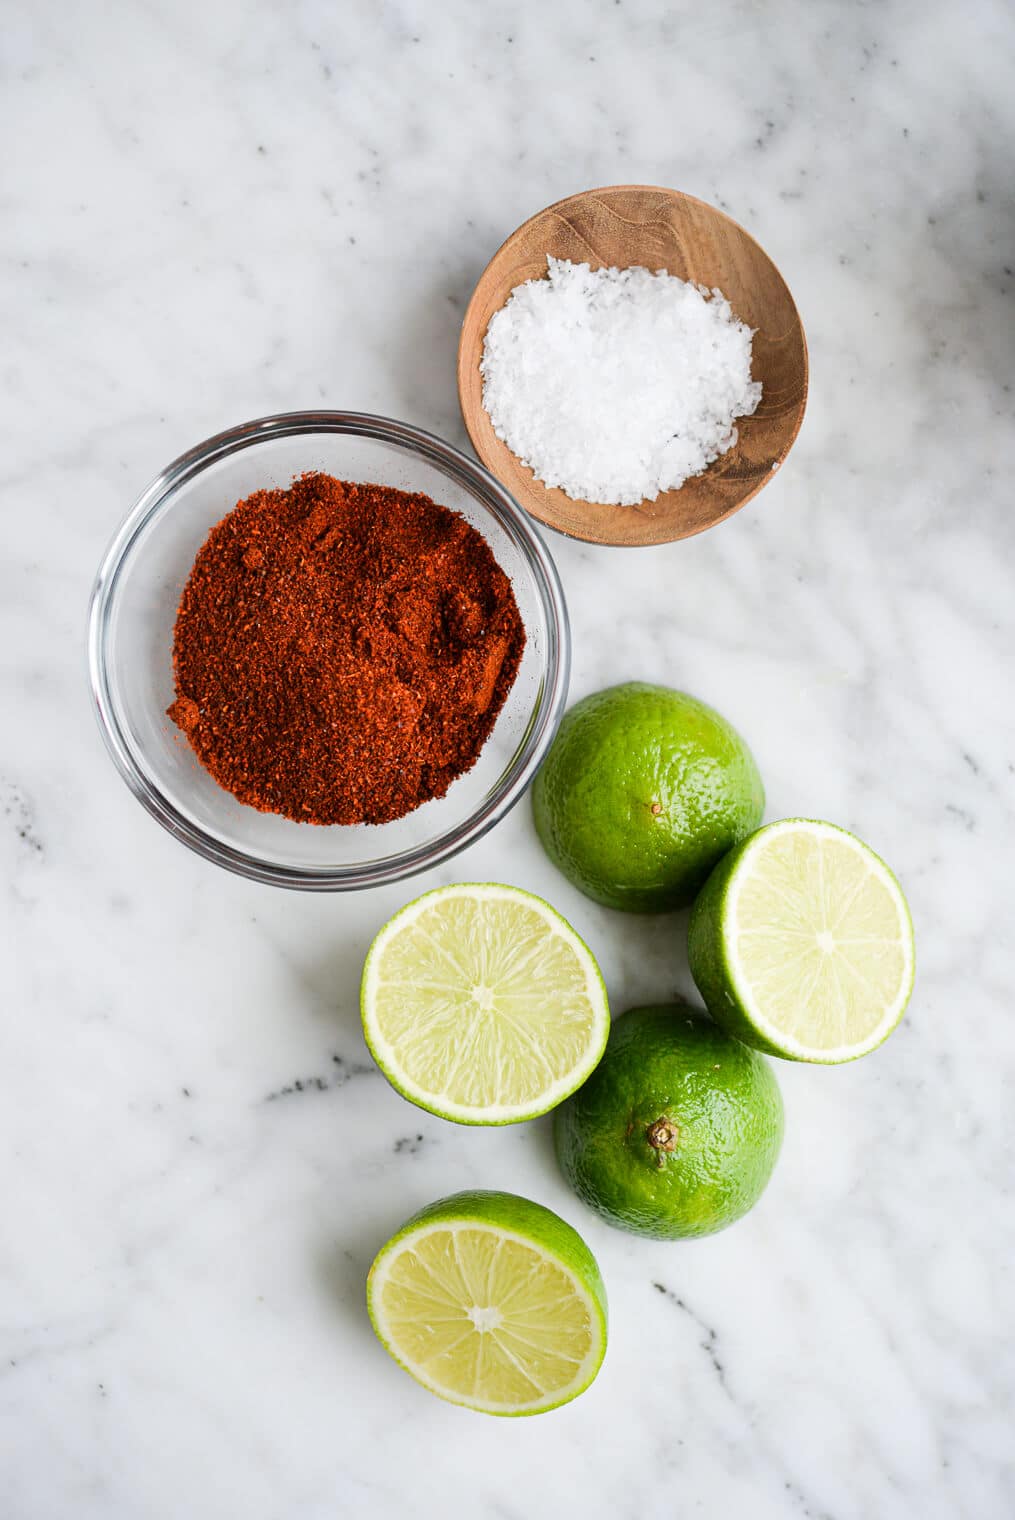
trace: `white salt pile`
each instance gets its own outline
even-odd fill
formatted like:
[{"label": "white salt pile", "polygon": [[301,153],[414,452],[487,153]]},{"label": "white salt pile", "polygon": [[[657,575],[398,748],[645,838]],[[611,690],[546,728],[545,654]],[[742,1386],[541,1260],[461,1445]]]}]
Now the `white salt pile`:
[{"label": "white salt pile", "polygon": [[489,323],[481,365],[484,404],[496,433],[540,480],[574,498],[629,506],[681,485],[737,442],[736,418],[752,414],[760,402],[762,385],[751,380],[752,330],[735,317],[724,295],[645,268],[591,270],[589,265],[548,258],[549,277],[520,284]]}]

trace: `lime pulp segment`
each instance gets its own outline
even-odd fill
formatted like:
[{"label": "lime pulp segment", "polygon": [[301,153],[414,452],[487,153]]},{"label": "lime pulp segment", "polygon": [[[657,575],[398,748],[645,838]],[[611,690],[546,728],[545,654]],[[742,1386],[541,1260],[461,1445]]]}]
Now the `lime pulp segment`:
[{"label": "lime pulp segment", "polygon": [[362,982],[362,1010],[366,1040],[385,1075],[406,1098],[450,1120],[490,1124],[512,1122],[546,1112],[586,1079],[600,1057],[609,1031],[609,1010],[601,975],[591,952],[567,922],[542,900],[513,887],[491,884],[468,884],[438,889],[409,904],[381,930],[368,955]]}]

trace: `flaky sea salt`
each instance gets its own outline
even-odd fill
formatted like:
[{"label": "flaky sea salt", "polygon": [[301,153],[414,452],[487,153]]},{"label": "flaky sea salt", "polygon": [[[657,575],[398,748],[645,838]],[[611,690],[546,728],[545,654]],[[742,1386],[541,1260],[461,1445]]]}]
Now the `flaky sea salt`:
[{"label": "flaky sea salt", "polygon": [[761,398],[762,384],[751,380],[752,330],[738,319],[724,295],[645,268],[591,270],[589,265],[548,258],[548,277],[519,285],[489,322],[481,364],[484,404],[496,433],[541,481],[579,499],[631,506],[681,485],[737,442],[736,418],[753,414]]}]

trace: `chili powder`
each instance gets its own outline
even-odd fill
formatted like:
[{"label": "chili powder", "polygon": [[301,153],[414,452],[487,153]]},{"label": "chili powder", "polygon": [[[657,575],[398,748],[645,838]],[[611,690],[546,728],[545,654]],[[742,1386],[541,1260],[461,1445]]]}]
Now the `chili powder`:
[{"label": "chili powder", "polygon": [[526,638],[511,584],[483,537],[459,514],[424,496],[309,472],[287,489],[260,490],[237,504],[211,531],[195,560],[176,615],[173,652],[176,699],[168,710],[208,772],[242,803],[300,821],[321,824],[384,823],[446,793],[452,782],[475,763],[517,674]]}]

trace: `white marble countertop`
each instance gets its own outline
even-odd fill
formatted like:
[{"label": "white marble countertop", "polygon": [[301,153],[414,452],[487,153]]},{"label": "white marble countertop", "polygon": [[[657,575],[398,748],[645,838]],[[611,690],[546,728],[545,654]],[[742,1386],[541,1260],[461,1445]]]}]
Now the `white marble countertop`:
[{"label": "white marble countertop", "polygon": [[[362,5],[24,2],[6,7],[2,31],[4,472],[2,857],[7,976],[0,1069],[0,1440],[4,1520],[323,1520],[338,1515],[654,1520],[749,1513],[753,1520],[998,1520],[1015,1512],[1011,1097],[1015,1068],[1010,879],[1013,838],[1012,353],[1015,22],[1003,0],[957,8],[923,3],[651,5],[640,0]],[[502,238],[535,209],[590,184],[669,183],[729,209],[771,252],[795,293],[810,340],[813,391],[800,443],[764,495],[719,530],[658,551],[602,551],[553,538],[576,629],[573,696],[625,677],[661,679],[711,700],[748,735],[768,783],[768,815],[828,816],[867,838],[897,869],[915,910],[920,968],[910,1016],[882,1052],[832,1071],[778,1065],[789,1118],[784,1156],[760,1208],[732,1231],[686,1246],[652,1244],[605,1228],[573,1198],[553,1166],[546,1123],[468,1133],[410,1108],[370,1069],[357,1018],[356,977],[373,929],[418,886],[492,875],[549,895],[600,953],[614,1006],[690,992],[680,920],[623,920],[575,894],[542,857],[524,804],[494,834],[432,878],[354,898],[283,894],[233,878],[188,854],[139,809],[107,761],[88,706],[82,644],[88,585],[107,538],[138,492],[176,453],[225,426],[275,410],[341,405],[397,415],[464,443],[452,373],[458,325],[476,276]],[[613,1318],[603,1375],[585,1398],[542,1420],[498,1422],[446,1406],[415,1387],[376,1345],[363,1310],[364,1271],[377,1245],[417,1205],[468,1184],[504,1187],[542,1199],[580,1227],[603,1262]]]}]

